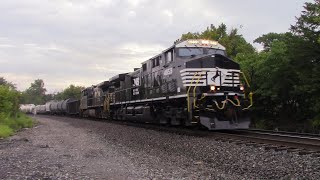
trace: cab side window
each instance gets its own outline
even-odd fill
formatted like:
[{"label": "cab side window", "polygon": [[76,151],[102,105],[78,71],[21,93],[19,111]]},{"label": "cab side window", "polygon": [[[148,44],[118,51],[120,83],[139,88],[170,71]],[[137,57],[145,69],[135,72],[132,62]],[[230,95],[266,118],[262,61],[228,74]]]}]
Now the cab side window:
[{"label": "cab side window", "polygon": [[160,63],[161,56],[159,56],[151,60],[152,62],[152,68],[159,66],[160,65],[159,61]]},{"label": "cab side window", "polygon": [[171,62],[172,60],[173,62],[173,50],[170,50],[166,52],[165,55],[166,64]]},{"label": "cab side window", "polygon": [[142,65],[143,72],[144,71],[148,70],[147,69],[147,64],[146,63]]}]

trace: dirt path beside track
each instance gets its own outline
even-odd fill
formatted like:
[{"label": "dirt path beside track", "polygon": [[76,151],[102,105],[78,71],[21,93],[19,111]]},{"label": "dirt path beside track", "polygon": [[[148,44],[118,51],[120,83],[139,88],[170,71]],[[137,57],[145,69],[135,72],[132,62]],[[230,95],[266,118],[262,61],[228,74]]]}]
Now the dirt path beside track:
[{"label": "dirt path beside track", "polygon": [[198,137],[182,135],[105,122],[94,121],[64,117],[36,116],[35,118],[39,123],[36,127],[22,131],[9,139],[0,141],[0,179],[130,179],[247,179],[252,178],[256,179],[266,178],[270,179],[287,178],[300,178],[317,179],[320,175],[320,158],[309,155],[301,156],[297,154],[283,151],[278,152],[257,147],[250,147],[233,143],[215,141],[208,137]]}]

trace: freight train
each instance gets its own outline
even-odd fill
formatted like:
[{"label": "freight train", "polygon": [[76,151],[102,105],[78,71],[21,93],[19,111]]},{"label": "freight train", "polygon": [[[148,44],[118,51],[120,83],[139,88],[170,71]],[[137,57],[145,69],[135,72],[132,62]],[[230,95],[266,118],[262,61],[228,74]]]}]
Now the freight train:
[{"label": "freight train", "polygon": [[244,129],[249,128],[250,120],[248,113],[248,109],[252,106],[252,95],[248,81],[241,71],[238,63],[227,57],[225,47],[215,41],[199,39],[191,39],[176,42],[170,47],[159,54],[143,62],[140,68],[135,68],[133,72],[119,74],[113,77],[108,80],[84,89],[81,93],[81,99],[69,99],[62,101],[51,101],[43,105],[36,106],[37,113],[44,114],[61,114],[108,119],[123,121],[130,121],[173,125],[180,126],[200,126],[205,127],[210,130],[227,129]]}]

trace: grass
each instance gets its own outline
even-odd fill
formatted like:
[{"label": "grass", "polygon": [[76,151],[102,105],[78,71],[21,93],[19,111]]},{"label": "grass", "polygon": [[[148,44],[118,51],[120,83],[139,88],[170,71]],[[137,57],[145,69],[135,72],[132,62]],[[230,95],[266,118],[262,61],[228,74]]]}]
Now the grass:
[{"label": "grass", "polygon": [[5,116],[4,114],[0,115],[0,138],[5,138],[12,135],[17,131],[23,128],[29,128],[33,126],[34,122],[34,120],[28,116],[22,113],[18,113],[16,117]]},{"label": "grass", "polygon": [[0,138],[5,138],[14,134],[13,128],[12,130],[9,126],[1,124],[0,125]]}]

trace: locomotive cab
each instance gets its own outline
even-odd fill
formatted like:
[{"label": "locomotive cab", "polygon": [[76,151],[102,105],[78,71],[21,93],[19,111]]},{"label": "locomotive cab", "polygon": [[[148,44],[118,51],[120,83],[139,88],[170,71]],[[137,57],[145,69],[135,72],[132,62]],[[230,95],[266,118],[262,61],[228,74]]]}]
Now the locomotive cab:
[{"label": "locomotive cab", "polygon": [[[246,113],[247,108],[252,106],[247,103],[244,86],[248,82],[241,78],[243,74],[240,70],[240,65],[236,62],[226,56],[225,48],[215,41],[201,40],[187,40],[176,45],[176,56],[177,64],[183,62],[183,64],[179,70],[180,71],[181,83],[187,96],[187,110],[188,118],[191,123],[195,123],[199,122],[204,126],[211,130],[214,129],[245,129],[249,127],[250,121]],[[252,93],[246,95],[252,98]]]}]

